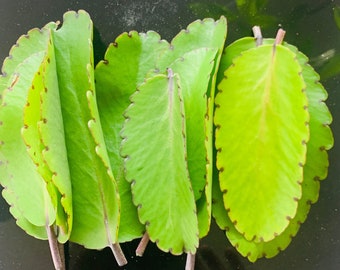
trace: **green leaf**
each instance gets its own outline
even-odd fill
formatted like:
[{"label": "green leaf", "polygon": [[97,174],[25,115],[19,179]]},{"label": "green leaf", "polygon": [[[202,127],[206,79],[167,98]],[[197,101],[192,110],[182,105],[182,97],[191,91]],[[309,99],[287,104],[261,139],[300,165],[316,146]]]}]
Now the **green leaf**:
[{"label": "green leaf", "polygon": [[119,153],[122,139],[120,133],[125,119],[122,114],[130,104],[130,96],[143,81],[147,73],[151,70],[155,69],[155,64],[161,52],[168,48],[168,43],[160,39],[160,36],[155,32],[150,31],[145,34],[133,31],[129,33],[124,33],[117,38],[114,43],[110,45],[105,55],[105,60],[98,64],[95,71],[97,94],[99,113],[106,145],[114,175],[117,181],[121,202],[121,218],[119,232],[119,242],[129,241],[142,235],[145,229],[143,225],[139,222],[136,207],[133,205],[130,184],[125,179],[123,168],[123,160]]},{"label": "green leaf", "polygon": [[218,84],[223,80],[226,69],[231,66],[234,60],[244,52],[252,48],[256,48],[256,40],[252,37],[245,37],[237,40],[232,43],[225,48],[223,52],[218,70],[217,77],[217,84]]},{"label": "green leaf", "polygon": [[[195,113],[193,104],[195,99],[202,99],[201,93],[196,97],[193,95],[185,97],[185,90],[183,90],[186,114],[186,121],[189,122],[187,126],[188,146],[188,166],[196,200],[199,200],[202,189],[206,184],[204,198],[197,202],[200,233],[200,237],[204,237],[208,232],[210,225],[211,208],[209,200],[211,197],[212,157],[212,137],[214,93],[215,89],[216,75],[227,32],[227,23],[225,17],[222,16],[219,20],[215,21],[211,19],[198,20],[190,24],[185,31],[183,30],[172,40],[170,48],[162,54],[157,66],[162,71],[176,61],[180,63],[186,55],[191,54],[199,49],[209,48],[213,50],[217,51],[210,76],[209,84],[205,92],[206,108],[204,120],[197,121],[197,117],[189,121]],[[199,131],[192,132],[195,128],[191,128],[198,122],[198,130],[204,126],[204,139],[205,152],[201,144],[196,145],[196,152],[194,149],[194,144],[201,139]],[[190,70],[184,71],[179,72],[182,81],[186,80],[188,73],[191,74]],[[200,177],[204,171],[205,177],[205,181]],[[206,154],[203,161],[203,155],[204,151]],[[195,61],[191,57],[189,61]],[[201,112],[203,108],[198,106]],[[203,116],[200,112],[197,116]],[[200,160],[202,162],[195,163]]]},{"label": "green leaf", "polygon": [[26,105],[24,109],[24,127],[22,130],[22,135],[27,147],[28,152],[33,161],[37,166],[37,170],[46,183],[49,194],[56,212],[56,224],[59,228],[58,239],[61,242],[66,242],[69,237],[72,225],[72,202],[71,185],[68,166],[64,137],[63,123],[61,114],[58,84],[55,63],[54,50],[52,42],[49,43],[44,59],[32,82],[32,86],[29,91]]},{"label": "green leaf", "polygon": [[186,131],[187,137],[188,167],[196,201],[200,198],[206,183],[206,157],[207,155],[205,145],[206,134],[205,119],[207,112],[207,98],[206,94],[208,90],[211,74],[213,70],[215,62],[216,50],[205,48],[201,48],[186,53],[180,58],[173,62],[170,66],[174,73],[179,73],[181,80],[181,89],[183,96],[185,112]]},{"label": "green leaf", "polygon": [[112,245],[117,242],[119,219],[119,198],[115,183],[102,150],[105,145],[96,134],[100,133],[100,125],[96,110],[93,104],[94,91],[93,70],[92,29],[92,23],[88,14],[81,10],[77,13],[73,12],[65,13],[62,27],[53,32],[60,97],[68,159],[73,193],[73,225],[70,240],[93,249],[100,249]]},{"label": "green leaf", "polygon": [[306,95],[304,91],[305,85],[300,73],[301,69],[292,52],[282,46],[264,45],[244,52],[225,73],[225,78],[218,87],[220,91],[216,98],[215,123],[217,127],[216,133],[217,165],[220,172],[220,186],[223,193],[224,204],[229,216],[236,228],[248,241],[252,240],[256,242],[269,241],[283,232],[296,213],[297,202],[301,197],[301,184],[306,152],[306,143],[309,137],[309,130],[306,124],[309,120]]},{"label": "green leaf", "polygon": [[[302,185],[302,197],[299,201],[298,205],[297,214],[283,233],[271,241],[259,243],[248,241],[235,229],[224,208],[222,198],[222,194],[215,182],[213,196],[213,214],[220,228],[225,229],[229,240],[239,251],[244,256],[248,256],[249,261],[253,261],[264,256],[268,258],[275,256],[281,250],[285,249],[289,244],[293,236],[295,236],[301,225],[305,220],[309,211],[311,204],[317,201],[319,190],[319,180],[326,178],[328,163],[328,159],[326,151],[333,145],[333,140],[331,132],[328,126],[331,122],[331,116],[323,101],[327,99],[327,93],[319,82],[319,77],[315,72],[311,66],[307,64],[308,59],[300,52],[294,46],[284,43],[284,45],[297,54],[297,59],[302,67],[302,75],[306,83],[306,92],[309,104],[310,119],[309,123],[310,131],[310,139],[307,144],[307,150],[306,163],[304,167],[304,179]],[[252,38],[244,38],[235,42],[227,47],[221,60],[221,64],[220,68],[224,70],[231,65],[232,61],[235,57],[239,56],[241,52],[256,47],[256,41]],[[263,44],[273,44],[274,39],[264,39]],[[222,71],[219,75],[221,78]]]},{"label": "green leaf", "polygon": [[[227,28],[227,23],[226,18],[222,16],[219,20],[215,21],[215,20],[209,18],[202,20],[198,20],[188,25],[187,29],[180,31],[178,35],[174,37],[168,50],[164,51],[159,60],[157,66],[159,70],[163,71],[173,62],[177,59],[181,57],[186,53],[196,49],[203,48],[213,48],[219,50],[219,52],[222,52],[226,36]],[[216,64],[218,65],[219,59]]]},{"label": "green leaf", "polygon": [[[59,227],[58,238],[59,242],[66,242],[69,238],[72,228],[73,219],[72,202],[72,192],[65,139],[62,113],[61,108],[59,91],[58,76],[56,68],[56,63],[53,44],[51,43],[49,47],[47,56],[45,57],[45,61],[42,72],[42,86],[40,94],[40,109],[41,117],[37,123],[41,142],[45,148],[42,151],[42,157],[48,168],[51,174],[48,180],[52,182],[56,189],[57,199],[57,212],[56,223]],[[37,87],[34,91],[38,91]]]},{"label": "green leaf", "polygon": [[9,53],[9,56],[4,60],[1,72],[3,73],[0,77],[0,87],[1,91],[8,87],[11,82],[12,76],[16,68],[25,61],[25,59],[35,54],[36,53],[44,51],[47,46],[47,42],[50,37],[49,30],[57,27],[55,23],[49,23],[42,29],[38,29],[36,28],[31,30],[26,34],[21,36],[17,41],[15,45],[13,45]]},{"label": "green leaf", "polygon": [[0,178],[1,183],[4,187],[3,196],[11,206],[11,212],[17,220],[17,224],[29,234],[41,239],[47,239],[45,228],[46,223],[50,225],[55,221],[55,212],[53,208],[51,200],[47,194],[46,185],[36,169],[36,165],[32,161],[26,150],[26,146],[21,136],[21,131],[24,122],[23,111],[31,84],[44,58],[50,37],[50,29],[44,28],[40,30],[36,29],[30,31],[27,35],[20,38],[15,46],[10,50],[10,56],[5,61],[2,70],[3,73],[0,79],[2,101],[0,108],[0,139],[1,143],[0,150]]},{"label": "green leaf", "polygon": [[151,240],[156,243],[161,250],[179,254],[185,252],[194,254],[198,245],[198,229],[195,203],[186,162],[186,137],[184,107],[178,77],[169,70],[167,75],[156,75],[142,84],[131,98],[131,104],[125,113],[126,120],[122,133],[123,139],[121,152],[125,159],[126,179],[131,183],[134,203],[138,208],[139,217],[142,223],[146,225],[146,229]]},{"label": "green leaf", "polygon": [[208,102],[206,93],[207,93],[213,70],[215,64],[216,50],[205,48],[200,48],[186,53],[170,65],[172,70],[180,75],[181,81],[181,88],[183,95],[185,114],[187,141],[187,157],[189,174],[196,201],[197,201],[199,226],[200,230],[200,237],[207,235],[210,227],[210,210],[207,205],[210,192],[204,195],[204,191],[209,191],[209,189],[205,189],[206,185],[209,180],[206,179],[207,173],[207,157],[208,155],[206,145],[207,135],[206,118],[208,111]]}]

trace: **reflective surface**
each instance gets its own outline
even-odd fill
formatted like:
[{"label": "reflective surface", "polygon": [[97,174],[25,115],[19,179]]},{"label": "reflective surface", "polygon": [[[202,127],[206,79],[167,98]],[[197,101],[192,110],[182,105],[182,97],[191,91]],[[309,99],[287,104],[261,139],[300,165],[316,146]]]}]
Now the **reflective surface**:
[{"label": "reflective surface", "polygon": [[[221,15],[226,15],[229,21],[227,44],[238,38],[251,34],[251,27],[255,24],[260,24],[264,37],[273,37],[280,24],[287,32],[285,40],[294,45],[310,57],[313,65],[321,74],[323,83],[329,94],[328,105],[334,117],[332,128],[335,138],[335,146],[330,152],[330,165],[329,176],[321,185],[320,197],[318,203],[312,206],[309,216],[288,248],[273,259],[261,259],[253,264],[240,256],[228,242],[223,232],[214,225],[208,237],[202,240],[197,254],[196,269],[214,269],[281,270],[285,269],[313,270],[324,269],[331,270],[340,269],[340,156],[340,149],[337,143],[340,139],[340,1],[321,0],[249,1],[256,4],[244,8],[238,7],[235,0],[202,0],[198,1],[180,0],[146,0],[142,1],[122,0],[109,1],[99,0],[95,1],[41,0],[0,0],[0,63],[7,56],[10,48],[20,36],[35,27],[41,27],[50,21],[62,20],[63,13],[69,9],[84,9],[89,12],[94,22],[95,30],[94,44],[96,61],[101,60],[108,44],[113,41],[117,35],[125,31],[134,30],[143,31],[154,30],[160,33],[163,38],[170,40],[180,30],[196,19],[207,17],[217,18]],[[0,197],[0,269],[53,269],[47,242],[34,239],[18,228],[8,211],[8,205]],[[149,245],[143,258],[137,258],[133,255],[138,241],[121,245],[129,262],[123,269],[184,269],[185,256],[174,256],[160,252],[153,244]],[[66,248],[69,270],[120,269],[116,264],[110,250],[96,251],[88,250],[71,243]]]}]

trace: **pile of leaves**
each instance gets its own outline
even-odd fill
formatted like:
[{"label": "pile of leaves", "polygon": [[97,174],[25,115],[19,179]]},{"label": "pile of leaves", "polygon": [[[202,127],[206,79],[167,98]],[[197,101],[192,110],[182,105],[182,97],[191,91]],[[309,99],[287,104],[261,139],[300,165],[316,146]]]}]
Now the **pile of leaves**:
[{"label": "pile of leaves", "polygon": [[138,33],[134,31],[122,34],[108,47],[104,60],[94,67],[92,42],[93,28],[90,16],[84,11],[65,13],[62,26],[52,22],[40,29],[34,29],[18,39],[4,62],[0,79],[0,181],[4,189],[2,194],[10,206],[10,211],[19,226],[29,234],[40,239],[48,239],[56,269],[63,269],[62,244],[69,240],[91,249],[111,248],[120,266],[127,262],[118,244],[144,236],[136,252],[141,255],[149,239],[162,250],[176,255],[188,253],[187,269],[193,269],[195,255],[200,239],[208,234],[212,215],[238,251],[252,262],[262,257],[272,257],[286,248],[306,217],[311,204],[317,201],[320,181],[326,177],[328,165],[327,150],[333,146],[333,140],[329,125],[332,119],[324,102],[328,96],[307,58],[294,47],[278,39],[264,39],[260,36],[241,38],[224,49],[228,25],[224,16],[218,20],[206,19],[193,22],[170,42],[162,40],[157,32]]}]

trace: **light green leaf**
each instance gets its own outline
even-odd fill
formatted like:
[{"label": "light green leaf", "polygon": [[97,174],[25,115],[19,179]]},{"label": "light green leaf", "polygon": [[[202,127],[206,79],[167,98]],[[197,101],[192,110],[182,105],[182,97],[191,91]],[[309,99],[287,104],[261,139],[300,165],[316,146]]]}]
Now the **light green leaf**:
[{"label": "light green leaf", "polygon": [[0,87],[1,91],[8,87],[11,82],[12,76],[16,68],[21,64],[28,58],[36,53],[41,52],[47,47],[47,43],[50,38],[49,30],[57,27],[55,23],[48,23],[43,29],[39,29],[35,28],[31,30],[26,34],[21,36],[17,41],[15,45],[13,45],[9,53],[9,56],[4,60],[1,72],[3,73],[0,77]]},{"label": "light green leaf", "polygon": [[[68,240],[72,229],[73,218],[72,205],[72,195],[71,182],[67,157],[67,151],[65,142],[63,120],[60,101],[58,78],[53,43],[50,43],[47,56],[45,58],[43,69],[41,72],[42,76],[42,87],[40,90],[40,111],[41,117],[38,122],[39,135],[36,139],[40,139],[43,146],[42,157],[50,172],[50,178],[46,180],[49,181],[55,186],[57,197],[57,209],[56,225],[59,226],[58,240],[63,243]],[[38,91],[37,86],[34,91]]]},{"label": "light green leaf", "polygon": [[202,193],[210,190],[205,188],[208,181],[206,178],[207,174],[207,151],[206,146],[207,134],[206,120],[208,110],[207,106],[208,102],[206,94],[208,90],[211,77],[215,63],[216,53],[216,49],[200,48],[186,53],[180,58],[173,62],[170,66],[172,70],[180,75],[181,79],[181,88],[183,95],[185,113],[187,141],[187,154],[188,168],[191,182],[197,204],[198,212],[198,217],[200,232],[200,237],[204,237],[208,233],[210,226],[210,211],[207,205],[207,199],[210,195],[210,191],[202,197]]},{"label": "light green leaf", "polygon": [[[256,39],[252,37],[245,37],[237,40],[232,43],[225,48],[222,55],[218,69],[217,78],[217,84],[218,84],[222,81],[224,77],[224,73],[228,67],[230,67],[235,59],[241,55],[241,53],[242,53],[252,48],[256,48]],[[273,42],[270,43],[273,44]]]},{"label": "light green leaf", "polygon": [[30,31],[27,35],[20,38],[15,46],[10,50],[10,56],[5,61],[2,70],[3,74],[0,79],[1,91],[2,97],[0,111],[0,142],[1,140],[0,153],[1,158],[0,165],[0,179],[1,183],[5,188],[3,192],[3,196],[11,206],[11,212],[17,220],[18,225],[22,227],[27,233],[41,239],[47,239],[45,225],[54,223],[55,217],[55,212],[53,208],[51,200],[46,195],[46,184],[39,174],[34,163],[32,161],[26,150],[26,146],[21,136],[21,131],[24,122],[23,115],[23,111],[31,84],[44,58],[50,37],[50,29],[43,28],[42,30],[35,29]]},{"label": "light green leaf", "polygon": [[[216,75],[227,32],[227,23],[225,17],[221,17],[218,21],[211,19],[198,20],[189,25],[186,30],[183,30],[172,40],[170,49],[164,52],[158,62],[158,69],[162,71],[176,61],[180,63],[185,56],[199,49],[208,48],[217,51],[210,76],[209,84],[205,92],[206,108],[205,114],[203,122],[197,122],[199,127],[204,126],[205,134],[204,146],[206,155],[203,161],[203,147],[196,145],[196,151],[192,153],[194,145],[200,138],[195,136],[201,133],[192,132],[193,129],[188,127],[192,126],[193,124],[188,123],[187,128],[188,144],[188,166],[196,200],[200,198],[201,191],[203,191],[202,187],[207,186],[204,190],[205,193],[204,198],[197,202],[199,226],[200,228],[200,237],[204,237],[208,232],[210,225],[211,208],[209,200],[211,196],[212,163],[212,145],[213,109],[215,90]],[[186,120],[191,119],[195,113],[193,109],[189,104],[194,104],[192,96],[185,97],[185,90],[183,90],[186,114]],[[178,72],[183,82],[190,73],[190,70]],[[205,181],[200,177],[204,170]],[[199,163],[193,163],[196,159],[202,161]],[[199,99],[203,96],[199,95],[195,98]],[[191,57],[189,61],[195,61]],[[184,72],[183,76],[180,72]],[[202,153],[197,155],[200,151]],[[194,121],[190,120],[191,123]]]},{"label": "light green leaf", "polygon": [[[222,52],[224,44],[226,38],[227,28],[227,23],[226,18],[222,16],[219,20],[215,21],[215,20],[209,18],[202,20],[198,20],[188,25],[187,29],[180,31],[178,35],[174,37],[171,43],[169,50],[164,51],[159,60],[157,66],[162,72],[173,62],[177,59],[181,57],[186,53],[196,49],[203,48],[211,48],[219,50],[219,52]],[[219,65],[219,57],[215,64]]]},{"label": "light green leaf", "polygon": [[[286,43],[283,44],[296,54],[297,58],[303,69],[302,74],[306,84],[306,92],[309,104],[310,119],[309,123],[310,131],[310,139],[307,144],[307,152],[306,163],[304,167],[304,179],[302,185],[302,197],[299,202],[296,216],[289,224],[286,230],[279,236],[268,242],[257,243],[248,241],[235,229],[224,208],[222,198],[222,194],[215,182],[213,196],[213,214],[220,228],[225,229],[229,240],[239,251],[244,256],[248,256],[249,261],[253,261],[264,256],[268,258],[275,256],[281,250],[285,249],[299,230],[300,224],[304,222],[309,211],[311,204],[317,201],[319,190],[319,180],[326,178],[328,163],[328,159],[326,151],[333,145],[333,140],[331,132],[328,126],[331,122],[331,116],[327,108],[323,102],[327,99],[327,94],[320,83],[318,83],[319,77],[308,63],[307,57],[297,50],[297,48]],[[244,38],[235,42],[227,47],[221,60],[221,64],[220,68],[225,70],[231,64],[233,59],[239,55],[243,51],[256,47],[256,41],[252,38]],[[274,39],[264,39],[263,44],[273,44]],[[221,71],[218,77],[221,77]]]},{"label": "light green leaf", "polygon": [[181,80],[181,89],[183,96],[185,112],[186,131],[187,137],[188,167],[195,197],[197,201],[204,190],[206,182],[206,159],[207,155],[205,146],[206,134],[205,120],[207,112],[207,98],[206,94],[209,86],[210,78],[215,63],[216,49],[200,48],[186,53],[180,58],[173,62],[170,66],[174,73],[179,73]]},{"label": "light green leaf", "polygon": [[62,124],[62,118],[60,109],[59,94],[53,46],[52,42],[49,42],[44,59],[32,82],[32,86],[29,90],[28,95],[27,102],[24,109],[24,127],[22,130],[22,135],[27,147],[27,151],[35,164],[40,175],[45,180],[47,189],[57,215],[56,216],[56,224],[59,228],[58,239],[62,243],[67,241],[69,237],[72,225],[72,205],[71,184],[69,174],[64,137],[64,132]]},{"label": "light green leaf", "polygon": [[195,253],[198,245],[198,229],[195,203],[186,162],[186,139],[185,120],[183,100],[179,84],[178,77],[169,70],[169,75],[156,75],[142,84],[131,98],[131,103],[125,114],[126,120],[122,133],[123,139],[121,152],[125,159],[126,179],[131,183],[134,203],[138,208],[139,218],[146,228],[151,240],[156,243],[161,250],[179,254],[183,252]]},{"label": "light green leaf", "polygon": [[257,48],[246,51],[238,58],[225,74],[225,78],[219,86],[220,92],[216,98],[215,123],[217,127],[216,133],[217,165],[220,172],[220,187],[224,194],[224,204],[229,216],[236,228],[248,241],[252,240],[256,242],[269,241],[283,232],[296,213],[297,202],[301,197],[301,185],[306,153],[306,143],[309,138],[309,130],[306,124],[309,120],[306,95],[304,91],[305,85],[300,73],[301,69],[292,52],[282,46],[263,45]]},{"label": "light green leaf", "polygon": [[133,205],[130,184],[125,179],[123,168],[123,160],[119,154],[120,150],[121,140],[120,132],[125,120],[123,113],[130,103],[129,97],[144,80],[148,71],[155,69],[155,64],[161,52],[165,50],[168,46],[167,42],[160,39],[160,36],[155,32],[150,31],[145,34],[133,31],[129,33],[124,33],[117,38],[114,43],[110,45],[105,55],[105,60],[98,64],[95,71],[97,94],[98,106],[104,137],[113,172],[117,182],[121,200],[121,221],[119,231],[119,242],[130,241],[142,235],[145,229],[143,225],[139,222],[136,207]]},{"label": "light green leaf", "polygon": [[[92,31],[92,23],[87,13],[81,10],[76,13],[72,12],[65,13],[62,27],[53,32],[61,105],[70,173],[72,183],[73,201],[73,226],[70,240],[93,249],[100,249],[112,245],[117,242],[119,219],[119,200],[114,180],[108,169],[101,150],[104,145],[98,146],[98,138],[94,138],[93,134],[97,134],[100,125],[91,102],[92,97],[87,95],[94,95],[93,68]],[[89,71],[88,66],[92,67]]]}]

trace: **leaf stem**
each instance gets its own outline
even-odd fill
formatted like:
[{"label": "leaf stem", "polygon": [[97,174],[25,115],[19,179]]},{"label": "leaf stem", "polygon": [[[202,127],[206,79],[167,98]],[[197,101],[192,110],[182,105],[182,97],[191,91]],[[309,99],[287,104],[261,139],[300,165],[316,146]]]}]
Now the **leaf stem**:
[{"label": "leaf stem", "polygon": [[64,246],[61,244],[59,244],[55,233],[53,227],[54,226],[50,226],[46,225],[46,230],[47,232],[49,245],[52,258],[54,266],[56,270],[64,270],[66,269],[65,264],[64,250]]},{"label": "leaf stem", "polygon": [[252,30],[253,32],[253,34],[256,40],[256,46],[261,46],[263,42],[263,39],[261,30],[260,26],[253,26]]},{"label": "leaf stem", "polygon": [[286,31],[284,31],[284,30],[280,28],[277,33],[275,40],[275,44],[277,45],[282,44]]},{"label": "leaf stem", "polygon": [[147,245],[150,240],[148,233],[146,231],[143,236],[136,250],[136,255],[142,257],[146,248]]},{"label": "leaf stem", "polygon": [[127,264],[127,261],[123,252],[119,244],[120,243],[115,243],[110,246],[116,260],[118,265],[121,266],[123,266]]},{"label": "leaf stem", "polygon": [[187,256],[185,270],[194,270],[195,266],[195,255],[197,254],[188,253]]}]

